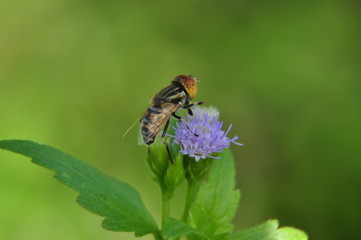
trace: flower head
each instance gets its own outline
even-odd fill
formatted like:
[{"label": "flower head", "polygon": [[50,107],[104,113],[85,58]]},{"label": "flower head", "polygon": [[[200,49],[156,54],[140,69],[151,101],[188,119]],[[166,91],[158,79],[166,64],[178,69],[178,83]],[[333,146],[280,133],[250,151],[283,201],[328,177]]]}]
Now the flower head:
[{"label": "flower head", "polygon": [[186,118],[176,125],[175,130],[175,136],[170,136],[174,138],[173,144],[178,144],[181,148],[180,152],[184,155],[194,157],[196,161],[209,157],[212,158],[218,158],[210,155],[213,153],[221,152],[225,148],[230,148],[230,142],[241,146],[244,144],[237,143],[238,135],[232,138],[226,137],[232,126],[231,124],[226,132],[222,131],[223,122],[218,121],[219,112],[214,108],[194,108],[194,116],[187,114]]}]

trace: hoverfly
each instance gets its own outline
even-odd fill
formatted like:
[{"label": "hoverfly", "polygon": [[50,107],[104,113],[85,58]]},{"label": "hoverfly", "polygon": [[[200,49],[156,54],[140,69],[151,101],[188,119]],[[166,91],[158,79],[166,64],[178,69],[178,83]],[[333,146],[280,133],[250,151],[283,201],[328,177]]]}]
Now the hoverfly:
[{"label": "hoverfly", "polygon": [[189,115],[194,115],[190,107],[203,104],[203,102],[189,102],[196,96],[198,88],[197,87],[198,79],[190,75],[179,75],[173,79],[170,85],[162,89],[155,95],[151,101],[151,105],[144,113],[140,121],[142,138],[144,143],[149,146],[154,142],[162,127],[164,126],[163,132],[161,136],[162,137],[162,141],[166,148],[171,162],[173,163],[168,144],[165,140],[165,136],[169,126],[171,116],[172,116],[181,121],[182,120],[180,116],[176,115],[176,112],[181,109],[187,109]]}]

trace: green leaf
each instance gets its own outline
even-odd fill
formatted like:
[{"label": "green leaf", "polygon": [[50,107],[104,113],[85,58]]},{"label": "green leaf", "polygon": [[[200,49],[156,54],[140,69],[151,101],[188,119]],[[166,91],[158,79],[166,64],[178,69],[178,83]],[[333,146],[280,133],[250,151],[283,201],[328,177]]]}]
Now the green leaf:
[{"label": "green leaf", "polygon": [[227,238],[229,235],[229,233],[223,233],[221,234],[215,235],[210,239],[213,240],[225,240],[229,238]]},{"label": "green leaf", "polygon": [[129,185],[104,174],[91,165],[59,150],[46,145],[41,145],[32,141],[14,140],[5,140],[0,142],[0,148],[24,155],[31,158],[34,163],[55,171],[55,178],[67,186],[79,193],[77,199],[78,203],[86,209],[100,216],[105,217],[101,225],[106,229],[114,231],[135,232],[135,236],[140,236],[158,231],[157,225],[152,217],[145,207],[137,191]]},{"label": "green leaf", "polygon": [[270,220],[260,225],[246,229],[242,231],[231,235],[228,240],[272,240],[277,230],[278,226],[278,221],[276,220]]},{"label": "green leaf", "polygon": [[226,240],[307,240],[308,238],[306,234],[302,231],[298,229],[290,227],[286,227],[278,228],[278,220],[270,220],[258,226],[249,228],[240,232],[230,235]]},{"label": "green leaf", "polygon": [[168,217],[163,227],[162,231],[162,235],[166,238],[177,238],[188,235],[193,235],[197,236],[197,239],[202,240],[207,240],[208,238],[204,233],[193,228],[181,221]]},{"label": "green leaf", "polygon": [[213,236],[230,232],[233,226],[230,222],[234,216],[236,211],[240,196],[239,190],[235,190],[235,175],[233,159],[231,152],[227,148],[218,156],[222,158],[214,160],[209,173],[208,180],[201,185],[194,201],[190,209],[189,220],[190,225],[203,232],[210,238]]},{"label": "green leaf", "polygon": [[274,239],[277,240],[307,240],[308,238],[307,234],[304,232],[298,229],[291,227],[281,227],[281,228],[277,230],[276,235]]}]

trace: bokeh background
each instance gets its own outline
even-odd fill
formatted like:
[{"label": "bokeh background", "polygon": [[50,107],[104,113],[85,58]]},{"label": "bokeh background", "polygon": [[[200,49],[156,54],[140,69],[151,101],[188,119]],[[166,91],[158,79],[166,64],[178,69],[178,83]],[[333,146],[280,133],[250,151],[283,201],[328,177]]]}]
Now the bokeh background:
[{"label": "bokeh background", "polygon": [[[141,194],[148,209],[160,221],[160,193],[145,162],[146,148],[137,145],[137,129],[131,131],[124,139],[120,136],[143,112],[152,96],[178,74],[192,74],[200,79],[198,100],[217,107],[225,124],[234,124],[230,136],[238,135],[244,147],[232,146],[237,168],[237,185],[242,191],[241,205],[234,221],[236,230],[251,226],[276,217],[283,226],[294,226],[306,231],[313,240],[359,239],[359,228],[361,224],[361,81],[361,38],[360,3],[356,1],[293,1],[241,0],[210,1],[200,0],[174,1],[18,0],[1,0],[0,8],[0,139],[29,139],[57,147],[95,165],[101,170],[135,186]],[[52,172],[32,164],[27,158],[0,150],[0,239],[8,240],[37,239],[69,240],[134,239],[133,234],[108,232],[100,227],[101,218],[85,211],[74,202],[76,194],[53,179]],[[184,189],[182,185],[172,203],[175,217],[183,206]]]}]

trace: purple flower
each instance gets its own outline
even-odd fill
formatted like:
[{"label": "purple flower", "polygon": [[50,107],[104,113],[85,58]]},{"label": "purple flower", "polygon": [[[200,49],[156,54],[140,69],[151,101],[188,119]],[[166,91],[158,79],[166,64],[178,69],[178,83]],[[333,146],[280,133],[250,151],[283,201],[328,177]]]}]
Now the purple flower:
[{"label": "purple flower", "polygon": [[221,152],[225,148],[230,148],[230,142],[241,146],[244,144],[237,143],[238,135],[232,138],[226,137],[232,126],[231,124],[225,133],[222,129],[223,122],[218,121],[218,111],[214,108],[194,108],[194,117],[187,114],[186,118],[179,123],[174,127],[175,131],[175,136],[170,136],[174,138],[173,144],[178,144],[181,148],[180,152],[184,155],[188,155],[195,158],[196,162],[207,157],[218,159],[220,158],[211,156],[212,153]]}]

